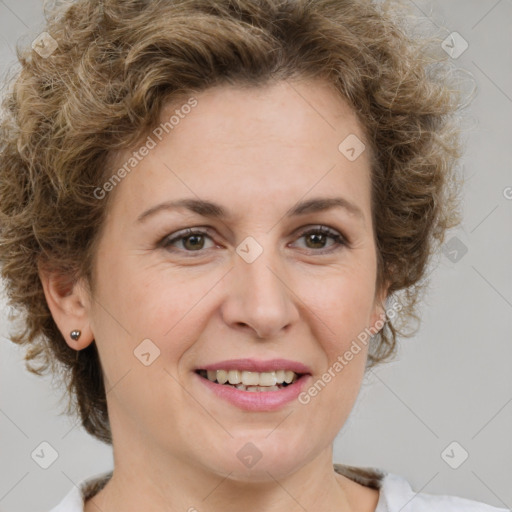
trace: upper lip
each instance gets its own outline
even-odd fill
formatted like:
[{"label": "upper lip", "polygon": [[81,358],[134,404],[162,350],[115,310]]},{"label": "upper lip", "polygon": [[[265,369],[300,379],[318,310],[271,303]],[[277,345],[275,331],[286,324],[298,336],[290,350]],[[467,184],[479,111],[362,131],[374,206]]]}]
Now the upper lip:
[{"label": "upper lip", "polygon": [[281,370],[288,370],[293,371],[298,374],[311,374],[310,368],[299,362],[283,359],[262,360],[250,359],[247,358],[243,359],[235,359],[227,360],[205,365],[201,367],[197,368],[197,370],[236,370],[258,372],[260,373]]}]

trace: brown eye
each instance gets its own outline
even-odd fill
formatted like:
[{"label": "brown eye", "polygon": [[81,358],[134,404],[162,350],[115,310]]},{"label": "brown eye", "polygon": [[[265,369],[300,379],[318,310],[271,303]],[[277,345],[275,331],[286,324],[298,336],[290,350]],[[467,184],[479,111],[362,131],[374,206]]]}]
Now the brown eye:
[{"label": "brown eye", "polygon": [[314,229],[310,229],[301,233],[299,239],[304,238],[306,242],[306,248],[311,249],[316,251],[326,249],[325,245],[328,239],[335,241],[328,246],[327,252],[330,252],[348,244],[345,238],[339,233],[324,226],[321,226]]},{"label": "brown eye", "polygon": [[[198,256],[211,247],[205,247],[205,239],[209,239],[213,242],[210,230],[206,228],[198,229],[189,228],[172,235],[167,236],[159,242],[159,246],[171,252],[196,253]],[[306,244],[305,248],[319,254],[332,252],[344,246],[349,246],[348,242],[344,236],[337,232],[325,226],[318,226],[318,227],[304,231],[299,235],[299,239],[304,239]],[[326,246],[329,239],[333,242]]]},{"label": "brown eye", "polygon": [[[207,230],[195,230],[190,228],[173,235],[171,235],[164,238],[159,245],[164,248],[172,252],[181,250],[187,252],[198,252],[204,249],[205,237],[211,240],[211,236],[209,235]],[[174,246],[178,243],[182,243],[181,247],[175,248]]]}]

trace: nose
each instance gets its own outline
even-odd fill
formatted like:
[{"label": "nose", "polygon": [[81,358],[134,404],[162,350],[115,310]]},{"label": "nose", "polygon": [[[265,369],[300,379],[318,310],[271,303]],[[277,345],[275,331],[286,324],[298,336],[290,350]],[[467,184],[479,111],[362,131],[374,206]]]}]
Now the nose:
[{"label": "nose", "polygon": [[272,251],[266,250],[252,263],[248,263],[236,254],[233,270],[227,276],[226,296],[222,306],[222,315],[225,323],[231,328],[250,332],[260,339],[266,339],[279,337],[297,321],[299,314],[296,304],[297,299],[287,281],[286,273]]}]

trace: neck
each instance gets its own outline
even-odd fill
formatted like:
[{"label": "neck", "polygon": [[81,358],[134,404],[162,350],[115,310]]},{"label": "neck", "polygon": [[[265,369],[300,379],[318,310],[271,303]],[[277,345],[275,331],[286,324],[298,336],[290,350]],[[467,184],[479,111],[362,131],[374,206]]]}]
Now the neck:
[{"label": "neck", "polygon": [[374,511],[378,495],[372,494],[371,503],[369,494],[362,496],[358,484],[334,472],[332,461],[332,444],[315,459],[284,477],[277,477],[269,472],[266,480],[255,482],[234,480],[227,475],[219,475],[181,460],[166,459],[164,469],[161,462],[146,456],[135,457],[137,463],[129,464],[123,463],[123,459],[116,463],[112,478],[98,494],[86,502],[85,512],[112,512],[120,510],[127,512],[142,510],[149,512],[163,511],[211,512],[221,510],[228,512],[240,511],[253,512],[264,510],[268,512],[302,512],[306,510],[321,510],[327,512],[345,512]]}]

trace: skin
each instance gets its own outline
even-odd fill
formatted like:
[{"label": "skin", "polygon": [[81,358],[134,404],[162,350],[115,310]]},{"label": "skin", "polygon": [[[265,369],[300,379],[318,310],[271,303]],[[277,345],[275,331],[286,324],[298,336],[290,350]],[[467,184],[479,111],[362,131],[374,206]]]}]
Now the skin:
[{"label": "skin", "polygon": [[[350,414],[362,384],[367,353],[366,345],[307,406],[295,401],[273,412],[246,412],[211,394],[193,373],[196,368],[222,360],[245,357],[259,359],[288,358],[309,365],[315,382],[350,345],[357,335],[381,318],[386,290],[376,290],[376,253],[371,214],[369,151],[351,163],[337,148],[350,133],[364,140],[363,131],[353,111],[326,83],[315,81],[302,81],[249,89],[221,86],[196,95],[198,104],[113,191],[111,207],[96,254],[94,297],[81,280],[68,290],[59,285],[58,275],[40,273],[52,315],[70,346],[79,350],[96,341],[105,375],[108,407],[113,435],[115,473],[105,488],[85,505],[86,512],[145,511],[301,511],[305,510],[374,512],[379,493],[333,472],[332,443]],[[139,214],[160,203],[185,197],[215,201],[235,215],[223,220],[202,217],[184,209],[161,212],[137,223]],[[283,215],[301,199],[342,196],[361,209],[362,217],[339,208],[287,218]],[[148,337],[160,349],[160,356],[147,367],[133,355],[138,345]],[[264,251],[253,263],[246,263],[235,250],[247,236],[253,237]],[[350,244],[336,246],[333,239],[301,236],[302,231],[324,225],[346,237]],[[165,247],[159,241],[186,228],[211,228],[211,236],[183,239]],[[250,469],[236,455],[248,441],[257,446],[263,457]],[[72,329],[83,331],[78,343],[68,337]],[[122,165],[131,153],[119,154],[116,164]],[[161,115],[168,120],[176,106]]]}]

